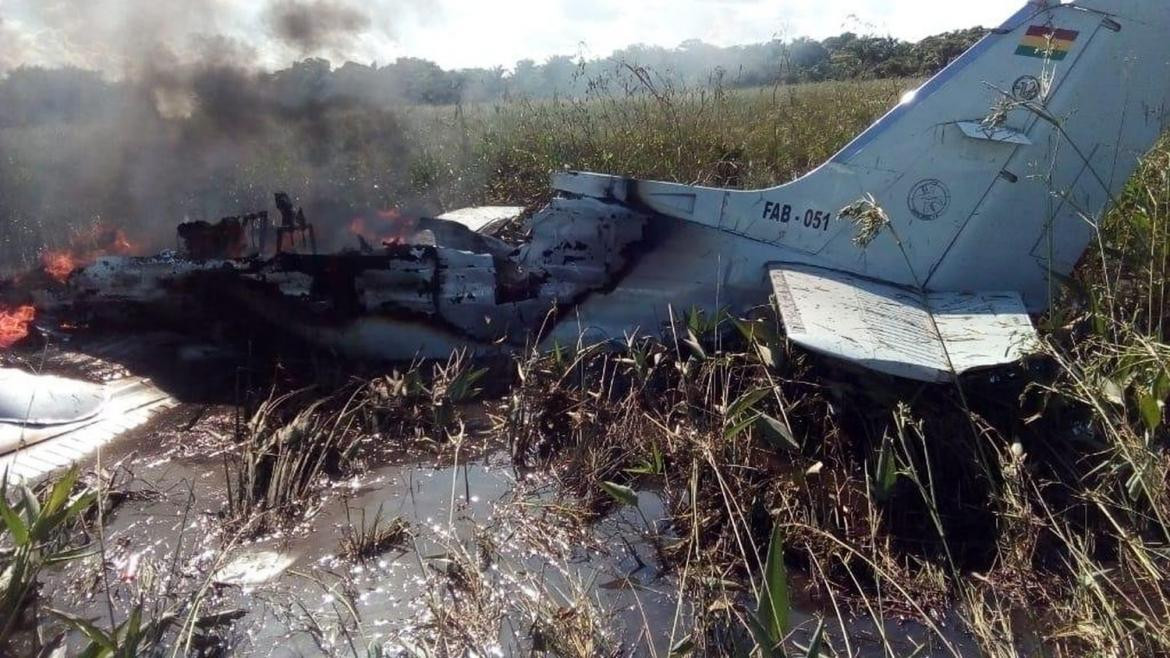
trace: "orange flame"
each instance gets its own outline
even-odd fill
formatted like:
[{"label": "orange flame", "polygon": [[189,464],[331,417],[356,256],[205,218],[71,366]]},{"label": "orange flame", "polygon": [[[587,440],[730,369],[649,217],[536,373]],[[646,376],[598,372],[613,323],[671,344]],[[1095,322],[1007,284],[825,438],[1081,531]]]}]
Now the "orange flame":
[{"label": "orange flame", "polygon": [[349,226],[350,233],[361,237],[373,246],[404,243],[414,232],[415,222],[405,217],[396,208],[384,211],[379,211],[371,218],[360,216],[353,219]]},{"label": "orange flame", "polygon": [[135,247],[127,238],[122,229],[115,229],[114,239],[111,245],[111,251],[120,255],[129,255],[135,251]]},{"label": "orange flame", "polygon": [[78,267],[78,262],[71,252],[66,250],[46,250],[41,253],[41,260],[44,271],[51,277],[61,283],[64,283],[72,272]]},{"label": "orange flame", "polygon": [[29,332],[29,326],[35,318],[36,312],[34,306],[24,305],[11,310],[0,308],[0,349],[8,349],[27,336]]},{"label": "orange flame", "polygon": [[72,272],[79,268],[90,264],[100,257],[108,254],[127,255],[135,252],[135,247],[127,238],[122,229],[106,227],[102,224],[96,224],[86,233],[75,235],[70,241],[70,245],[67,249],[52,250],[46,249],[40,254],[42,266],[48,276],[64,284]]}]

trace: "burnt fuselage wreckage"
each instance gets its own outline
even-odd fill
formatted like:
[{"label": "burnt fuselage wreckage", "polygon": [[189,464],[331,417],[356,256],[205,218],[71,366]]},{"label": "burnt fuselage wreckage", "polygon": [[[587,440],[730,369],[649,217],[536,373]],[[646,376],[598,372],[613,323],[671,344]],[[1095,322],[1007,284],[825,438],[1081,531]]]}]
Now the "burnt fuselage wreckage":
[{"label": "burnt fuselage wreckage", "polygon": [[275,195],[281,221],[271,222],[266,211],[217,221],[179,224],[179,249],[149,257],[105,256],[71,274],[62,300],[107,315],[127,307],[179,316],[195,312],[203,316],[248,313],[298,337],[354,357],[400,360],[445,356],[461,345],[478,354],[510,350],[531,340],[542,325],[550,328],[562,310],[575,305],[588,295],[613,288],[627,264],[648,241],[648,216],[619,205],[594,200],[554,201],[531,221],[530,239],[516,246],[493,235],[499,226],[519,219],[522,208],[486,207],[465,209],[436,218],[395,218],[394,237],[377,244],[357,233],[351,246],[329,254],[317,253],[314,227],[283,193]]}]

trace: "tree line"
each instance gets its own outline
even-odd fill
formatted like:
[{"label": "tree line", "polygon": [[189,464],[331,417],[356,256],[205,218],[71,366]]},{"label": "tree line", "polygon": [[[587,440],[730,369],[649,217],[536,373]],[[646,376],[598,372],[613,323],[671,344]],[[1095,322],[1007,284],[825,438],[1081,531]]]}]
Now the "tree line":
[{"label": "tree line", "polygon": [[[935,35],[914,43],[888,37],[860,35],[850,32],[820,40],[802,38],[723,48],[692,39],[672,48],[636,45],[613,52],[609,57],[589,60],[555,55],[541,64],[529,59],[518,61],[511,71],[501,67],[446,70],[425,59],[405,57],[385,65],[348,62],[338,67],[321,58],[304,59],[283,70],[259,74],[238,72],[233,76],[193,74],[187,92],[201,102],[212,102],[225,80],[255,86],[257,95],[271,102],[292,107],[341,99],[384,107],[399,105],[443,105],[585,95],[596,81],[624,69],[648,70],[661,79],[684,85],[718,84],[730,88],[819,81],[928,76],[941,69],[986,33],[981,27]],[[95,72],[76,69],[18,68],[0,80],[0,127],[61,121],[70,122],[105,112],[114,112],[128,100],[124,83],[112,82]]]}]

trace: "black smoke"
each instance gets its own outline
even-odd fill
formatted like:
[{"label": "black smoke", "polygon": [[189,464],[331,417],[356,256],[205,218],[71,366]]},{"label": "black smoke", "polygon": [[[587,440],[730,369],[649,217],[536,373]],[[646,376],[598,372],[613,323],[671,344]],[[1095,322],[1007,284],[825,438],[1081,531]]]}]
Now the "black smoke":
[{"label": "black smoke", "polygon": [[47,69],[18,65],[38,59],[29,40],[0,21],[0,87],[0,269],[35,266],[40,250],[68,244],[73,234],[89,232],[95,225],[121,227],[145,253],[175,246],[174,225],[185,220],[207,220],[272,208],[272,192],[287,189],[325,236],[336,235],[356,216],[374,210],[408,206],[419,212],[437,210],[436,203],[419,198],[409,184],[413,156],[389,85],[378,98],[341,84],[329,61],[307,57],[274,72],[261,66],[259,57],[276,43],[302,55],[325,50],[342,59],[350,42],[371,26],[369,15],[338,0],[275,0],[262,10],[266,23],[253,42],[230,36],[230,19],[205,0],[179,0],[163,3],[144,0],[37,0],[42,20],[74,48],[62,56],[78,65]]},{"label": "black smoke", "polygon": [[419,198],[409,183],[413,155],[402,120],[393,108],[339,92],[328,84],[329,63],[310,59],[275,73],[258,71],[233,62],[144,68],[136,78],[113,82],[79,69],[21,69],[0,80],[0,265],[10,269],[35,265],[40,249],[69,243],[71,235],[98,225],[121,227],[146,252],[175,246],[174,226],[185,219],[214,221],[220,217],[272,208],[272,192],[287,189],[325,236],[337,235],[354,217],[372,210],[409,206],[417,212],[434,212],[437,204]]},{"label": "black smoke", "polygon": [[296,48],[303,54],[343,50],[352,39],[370,27],[371,18],[360,9],[334,0],[280,0],[269,6],[267,18],[275,36],[282,41]]}]

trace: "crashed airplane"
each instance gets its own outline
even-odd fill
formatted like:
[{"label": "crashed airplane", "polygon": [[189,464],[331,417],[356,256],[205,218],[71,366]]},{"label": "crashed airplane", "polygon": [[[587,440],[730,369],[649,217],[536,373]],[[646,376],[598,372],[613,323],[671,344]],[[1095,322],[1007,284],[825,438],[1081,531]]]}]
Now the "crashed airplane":
[{"label": "crashed airplane", "polygon": [[265,213],[179,227],[182,249],[152,257],[108,256],[70,274],[65,291],[37,306],[61,304],[110,308],[110,302],[154,308],[229,307],[350,356],[391,360],[442,357],[461,345],[483,356],[537,344],[618,341],[634,333],[657,334],[670,325],[671,313],[694,307],[738,313],[775,302],[790,340],[811,350],[896,376],[940,383],[968,370],[1009,363],[1026,354],[1035,335],[1030,316],[1049,307],[1058,280],[1072,270],[1094,235],[1095,224],[1170,120],[1170,14],[1162,0],[1079,0],[1065,4],[1033,0],[820,167],[798,180],[766,190],[724,190],[574,171],[553,176],[554,200],[527,219],[528,238],[519,244],[497,237],[495,228],[521,214],[516,208],[474,208],[408,223],[395,240],[331,254],[317,253],[313,228],[285,195],[278,195],[279,224]]}]

